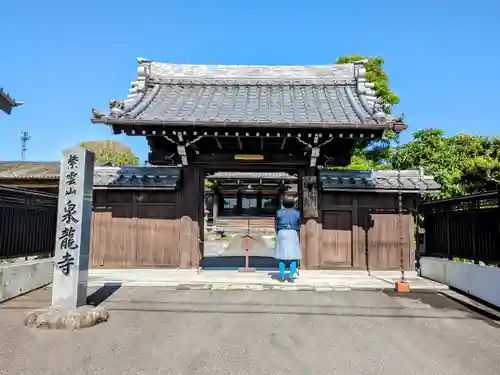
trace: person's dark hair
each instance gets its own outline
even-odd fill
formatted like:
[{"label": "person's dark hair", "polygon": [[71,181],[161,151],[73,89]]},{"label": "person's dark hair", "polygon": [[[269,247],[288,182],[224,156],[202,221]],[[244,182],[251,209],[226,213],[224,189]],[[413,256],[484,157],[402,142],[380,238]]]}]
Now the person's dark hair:
[{"label": "person's dark hair", "polygon": [[283,206],[286,208],[293,208],[295,205],[294,198],[290,196],[284,196],[283,199]]}]

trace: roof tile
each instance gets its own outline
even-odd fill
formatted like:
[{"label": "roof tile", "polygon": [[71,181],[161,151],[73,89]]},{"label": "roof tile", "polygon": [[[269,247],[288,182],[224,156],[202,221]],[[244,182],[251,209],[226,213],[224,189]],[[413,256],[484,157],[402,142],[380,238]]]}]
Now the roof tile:
[{"label": "roof tile", "polygon": [[399,172],[394,170],[372,171],[333,170],[321,170],[319,175],[322,189],[326,191],[337,191],[347,189],[371,190],[394,191],[402,190],[406,192],[438,192],[441,186],[430,176],[425,175],[417,168],[412,170],[403,170]]}]

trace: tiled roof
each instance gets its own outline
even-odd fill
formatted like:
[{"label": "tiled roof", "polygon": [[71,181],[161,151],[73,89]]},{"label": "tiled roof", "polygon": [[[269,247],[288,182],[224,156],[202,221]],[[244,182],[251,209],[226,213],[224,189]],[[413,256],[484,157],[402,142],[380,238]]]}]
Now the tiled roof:
[{"label": "tiled roof", "polygon": [[399,172],[394,170],[368,171],[332,170],[320,170],[320,180],[321,188],[325,191],[357,190],[376,191],[396,191],[400,190],[406,192],[425,193],[436,192],[440,190],[440,185],[430,176],[424,175],[420,169],[415,169],[411,170],[403,170]]},{"label": "tiled roof", "polygon": [[[99,188],[168,188],[176,188],[180,177],[180,167],[158,167],[154,166],[142,167],[107,167],[97,166],[94,170],[94,187]],[[58,180],[60,173],[60,162],[0,162],[0,179],[35,179]]]},{"label": "tiled roof", "polygon": [[[398,171],[370,171],[330,170],[322,169],[319,174],[321,187],[326,191],[350,190],[355,189],[373,191],[397,191],[400,187],[402,191],[413,192],[439,192],[440,186],[432,177],[424,175],[421,170],[402,170],[398,179]],[[94,174],[94,187],[99,188],[156,188],[176,188],[180,179],[181,167],[149,166],[147,167],[95,167]],[[57,180],[59,175],[60,162],[0,162],[0,179],[36,179]],[[297,177],[284,173],[218,172],[209,176],[209,178],[274,179],[292,179]]]},{"label": "tiled roof", "polygon": [[208,179],[275,179],[296,180],[298,176],[291,175],[287,173],[281,172],[217,172],[207,176]]},{"label": "tiled roof", "polygon": [[13,161],[11,162],[0,162],[0,179],[58,179],[60,172],[60,162],[31,162]]},{"label": "tiled roof", "polygon": [[177,189],[181,174],[181,167],[147,166],[149,167],[96,167],[94,171],[94,187],[109,188],[146,188]]},{"label": "tiled roof", "polygon": [[10,114],[13,107],[15,107],[19,106],[23,104],[23,102],[19,102],[17,101],[8,94],[0,87],[0,110],[4,111],[5,113]]},{"label": "tiled roof", "polygon": [[324,127],[328,126],[387,125],[394,123],[397,119],[387,114],[375,95],[374,85],[366,81],[366,71],[362,63],[312,66],[238,66],[216,65],[186,65],[155,62],[139,59],[138,79],[133,83],[128,100],[110,102],[110,114],[94,110],[92,122],[114,124],[126,123],[133,120],[135,124],[216,125],[249,125],[261,123],[271,125]]}]

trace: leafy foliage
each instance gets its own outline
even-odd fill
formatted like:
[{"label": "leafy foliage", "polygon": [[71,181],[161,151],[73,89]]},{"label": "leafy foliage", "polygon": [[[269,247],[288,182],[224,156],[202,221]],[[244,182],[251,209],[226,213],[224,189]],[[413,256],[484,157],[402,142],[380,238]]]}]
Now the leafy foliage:
[{"label": "leafy foliage", "polygon": [[[361,140],[356,147],[352,156],[351,163],[344,169],[357,169],[361,170],[382,169],[386,169],[390,168],[392,145],[398,140],[398,134],[391,132],[387,132],[385,140]],[[368,81],[374,84],[376,93],[379,99],[382,104],[389,104],[386,110],[389,114],[391,111],[391,106],[399,103],[400,98],[389,88],[389,77],[383,69],[384,60],[380,57],[368,57],[357,54],[342,56],[335,61],[336,64],[344,64],[362,61],[367,73],[366,77]]]},{"label": "leafy foliage", "polygon": [[80,146],[94,153],[95,155],[95,163],[101,165],[130,166],[135,166],[139,164],[139,159],[132,151],[129,147],[115,140],[103,140],[101,141],[89,141],[81,142]]},{"label": "leafy foliage", "polygon": [[422,167],[426,174],[432,175],[443,187],[438,197],[449,197],[496,189],[500,186],[500,139],[492,137],[473,136],[461,133],[451,137],[445,137],[443,131],[438,129],[427,129],[413,133],[413,140],[400,147],[399,152],[393,152],[393,167],[402,169]]},{"label": "leafy foliage", "polygon": [[354,150],[349,165],[345,167],[331,167],[331,169],[340,169],[363,170],[372,170],[391,169],[391,164],[392,150],[390,140],[382,140],[377,142],[366,142],[357,146]]},{"label": "leafy foliage", "polygon": [[481,147],[477,153],[465,164],[464,172],[462,178],[466,191],[471,192],[482,190],[486,191],[500,188],[500,138],[496,137],[485,137],[480,140]]},{"label": "leafy foliage", "polygon": [[[374,84],[376,93],[381,103],[384,104],[394,105],[399,103],[400,99],[389,87],[389,77],[382,67],[384,63],[384,59],[380,57],[367,57],[357,54],[339,57],[335,62],[337,64],[343,64],[364,61],[364,66],[366,70],[366,77],[368,81]],[[388,111],[390,114],[390,109]]]}]

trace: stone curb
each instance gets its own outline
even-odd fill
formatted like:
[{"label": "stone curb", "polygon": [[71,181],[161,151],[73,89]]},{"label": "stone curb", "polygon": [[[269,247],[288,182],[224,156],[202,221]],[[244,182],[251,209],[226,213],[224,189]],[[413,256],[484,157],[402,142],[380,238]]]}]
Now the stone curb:
[{"label": "stone curb", "polygon": [[[380,285],[380,284],[372,286],[364,284],[360,285],[352,284],[319,284],[315,285],[287,283],[281,284],[251,283],[232,283],[228,282],[202,283],[192,283],[158,282],[141,282],[137,283],[133,282],[115,283],[123,287],[139,287],[143,286],[158,287],[168,290],[200,290],[215,291],[238,290],[261,291],[313,291],[317,292],[348,291],[354,290],[363,291],[381,291],[394,290],[394,284]],[[448,287],[424,286],[415,285],[410,287],[412,291],[426,291],[439,292],[448,289]],[[110,283],[100,284],[102,283],[89,283],[88,287],[99,287],[112,285]]]},{"label": "stone curb", "polygon": [[495,322],[500,323],[500,308],[491,307],[475,299],[471,298],[466,295],[453,290],[442,290],[438,293],[480,314],[484,315]]}]

